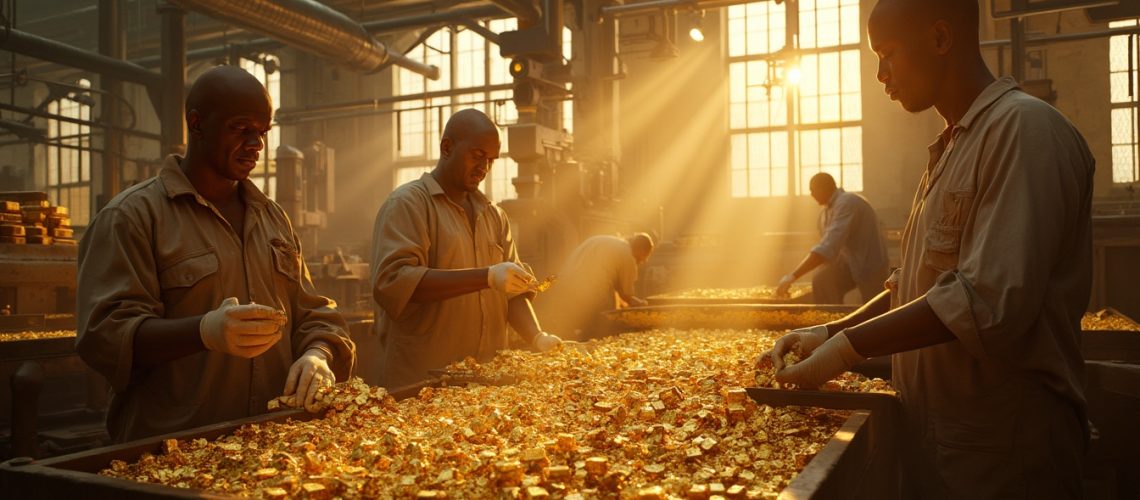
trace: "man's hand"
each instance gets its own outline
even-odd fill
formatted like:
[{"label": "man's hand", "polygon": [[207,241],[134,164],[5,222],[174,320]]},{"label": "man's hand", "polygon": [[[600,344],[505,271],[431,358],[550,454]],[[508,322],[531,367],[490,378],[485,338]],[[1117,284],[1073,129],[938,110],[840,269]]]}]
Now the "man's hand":
[{"label": "man's hand", "polygon": [[779,281],[776,288],[775,295],[779,297],[787,297],[789,294],[790,287],[796,280],[794,273],[790,273],[783,276]]},{"label": "man's hand", "polygon": [[807,357],[828,340],[828,332],[825,325],[819,325],[812,327],[799,329],[791,331],[778,339],[772,349],[764,352],[756,362],[757,371],[768,361],[777,372],[785,368],[784,356],[795,349],[797,355],[802,359]]},{"label": "man's hand", "polygon": [[840,375],[856,364],[866,359],[854,349],[849,341],[845,332],[840,332],[822,344],[806,359],[777,371],[775,377],[777,382],[784,384],[793,384],[799,388],[814,389]]},{"label": "man's hand", "polygon": [[273,346],[282,336],[281,327],[287,322],[287,318],[283,312],[267,306],[255,304],[240,305],[234,296],[224,300],[218,308],[205,314],[199,322],[199,332],[203,344],[207,349],[245,358],[253,358],[263,353]]},{"label": "man's hand", "polygon": [[629,298],[631,299],[627,302],[630,307],[643,307],[648,305],[648,302],[645,300],[635,296]]},{"label": "man's hand", "polygon": [[533,340],[533,347],[540,352],[547,352],[562,344],[562,339],[557,336],[544,332],[540,331]]},{"label": "man's hand", "polygon": [[284,393],[285,401],[289,406],[298,407],[303,406],[307,411],[314,413],[319,410],[315,398],[321,388],[332,386],[336,380],[335,375],[329,367],[326,355],[322,350],[315,348],[310,348],[292,364],[287,377]]},{"label": "man's hand", "polygon": [[530,283],[535,281],[533,275],[517,264],[513,262],[504,262],[488,267],[487,282],[489,287],[495,290],[511,295],[516,295],[526,292],[529,288]]}]

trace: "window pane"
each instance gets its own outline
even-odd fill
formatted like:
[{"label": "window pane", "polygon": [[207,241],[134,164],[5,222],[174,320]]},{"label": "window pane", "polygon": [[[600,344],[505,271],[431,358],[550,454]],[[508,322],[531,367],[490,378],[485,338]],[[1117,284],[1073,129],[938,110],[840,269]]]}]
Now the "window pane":
[{"label": "window pane", "polygon": [[485,45],[485,41],[480,35],[468,30],[457,33],[457,64],[456,87],[460,88],[481,86],[485,84]]},{"label": "window pane", "polygon": [[[798,63],[802,78],[795,90],[795,122],[788,123],[788,82],[783,79],[789,66],[776,67],[780,74],[769,77],[769,61],[758,57],[729,62],[728,116],[731,139],[730,170],[733,196],[776,196],[806,193],[809,176],[820,171],[829,172],[838,179],[846,179],[847,190],[862,190],[861,98],[860,21],[859,0],[800,0],[799,5],[800,47],[821,49],[813,53],[801,55]],[[761,56],[780,50],[784,44],[784,3],[762,1],[730,7],[727,12],[727,47],[730,57]],[[796,137],[795,154],[789,159],[790,137]]]},{"label": "window pane", "polygon": [[422,167],[407,167],[397,168],[395,173],[396,175],[395,186],[400,186],[409,182],[419,179],[423,174],[431,171],[432,167],[428,166],[424,166]]},{"label": "window pane", "polygon": [[1112,146],[1113,164],[1113,182],[1118,183],[1127,183],[1135,181],[1134,171],[1135,169],[1134,147],[1130,145],[1124,146]]}]

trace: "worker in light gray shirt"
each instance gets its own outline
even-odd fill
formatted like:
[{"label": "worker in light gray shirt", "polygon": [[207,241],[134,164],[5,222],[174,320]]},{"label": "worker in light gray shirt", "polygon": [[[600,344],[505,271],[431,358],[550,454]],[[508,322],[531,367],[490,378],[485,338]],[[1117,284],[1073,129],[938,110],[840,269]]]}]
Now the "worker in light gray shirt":
[{"label": "worker in light gray shirt", "polygon": [[811,196],[824,208],[820,217],[821,239],[793,271],[783,276],[777,287],[777,296],[786,296],[792,283],[817,267],[825,265],[812,279],[813,297],[816,303],[842,303],[844,295],[856,287],[860,292],[862,301],[867,302],[883,290],[883,284],[889,273],[889,267],[886,246],[874,210],[864,198],[837,187],[834,178],[826,173],[818,173],[809,181]]}]

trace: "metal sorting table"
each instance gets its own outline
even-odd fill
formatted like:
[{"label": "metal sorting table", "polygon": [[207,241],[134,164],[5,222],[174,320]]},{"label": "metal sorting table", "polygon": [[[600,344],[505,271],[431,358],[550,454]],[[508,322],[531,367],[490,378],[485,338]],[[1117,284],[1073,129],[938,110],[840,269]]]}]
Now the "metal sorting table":
[{"label": "metal sorting table", "polygon": [[1085,458],[1086,483],[1095,485],[1098,498],[1140,498],[1140,457],[1136,452],[1140,447],[1140,428],[1136,427],[1140,415],[1140,365],[1100,361],[1086,361],[1086,387],[1085,394],[1088,404],[1088,417],[1095,428],[1094,437]]},{"label": "metal sorting table", "polygon": [[10,449],[0,449],[0,459],[36,453],[64,453],[107,443],[107,438],[101,424],[108,399],[106,381],[86,365],[75,352],[75,316],[54,314],[50,315],[15,315],[2,318],[15,321],[0,321],[0,331],[0,337],[13,334],[70,331],[71,335],[66,337],[26,338],[18,340],[0,339],[0,427],[6,427]]},{"label": "metal sorting table", "polygon": [[793,304],[812,304],[814,299],[812,292],[809,291],[783,298],[770,297],[766,298],[715,298],[672,296],[668,294],[663,294],[646,297],[649,306],[668,305],[709,305],[732,304],[765,304],[770,305]]},{"label": "metal sorting table", "polygon": [[[808,406],[855,411],[817,454],[780,494],[781,499],[871,498],[878,499],[899,498],[898,476],[894,468],[898,456],[889,429],[895,425],[898,402],[893,396],[881,394],[830,393],[815,391],[789,391],[770,389],[748,389],[749,394],[759,402],[773,406]],[[205,491],[136,482],[99,475],[99,471],[108,467],[112,460],[136,461],[144,452],[160,455],[162,440],[214,439],[231,433],[243,425],[284,421],[289,418],[303,420],[314,418],[302,410],[290,410],[207,426],[180,432],[43,460],[13,459],[0,465],[0,491],[13,497],[56,497],[81,496],[86,499],[183,498],[225,498]],[[436,379],[392,392],[393,397],[400,399],[415,396],[423,387],[440,385]]]},{"label": "metal sorting table", "polygon": [[[690,329],[694,328],[783,330],[812,326],[822,323],[814,313],[827,313],[848,314],[858,307],[845,305],[793,304],[774,305],[770,304],[715,304],[711,305],[668,305],[637,307],[608,311],[603,314],[613,332],[666,328]],[[645,321],[640,318],[654,318],[650,321]]]},{"label": "metal sorting table", "polygon": [[1080,339],[1080,345],[1083,359],[1098,361],[1119,361],[1131,363],[1140,363],[1140,325],[1133,319],[1112,308],[1108,308],[1101,312],[1120,318],[1131,326],[1131,330],[1083,330]]}]

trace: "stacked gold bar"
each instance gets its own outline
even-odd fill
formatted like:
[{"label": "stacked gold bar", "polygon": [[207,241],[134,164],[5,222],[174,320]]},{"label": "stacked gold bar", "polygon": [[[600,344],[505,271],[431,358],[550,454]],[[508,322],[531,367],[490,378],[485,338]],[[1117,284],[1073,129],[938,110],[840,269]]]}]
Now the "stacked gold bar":
[{"label": "stacked gold bar", "polygon": [[67,207],[61,206],[52,206],[49,201],[44,200],[39,202],[22,205],[21,210],[27,236],[27,244],[54,245],[75,245],[74,232]]},{"label": "stacked gold bar", "polygon": [[74,234],[67,206],[52,206],[45,193],[19,193],[19,199],[15,200],[0,201],[0,243],[43,245],[75,245]]},{"label": "stacked gold bar", "polygon": [[509,350],[485,365],[469,360],[452,366],[491,377],[509,374],[520,382],[511,386],[468,386],[425,388],[416,397],[398,402],[355,379],[321,396],[331,407],[323,418],[310,421],[249,425],[219,440],[166,441],[162,455],[145,455],[135,463],[116,461],[103,474],[113,477],[257,497],[364,498],[579,498],[610,497],[650,499],[674,497],[774,498],[836,432],[849,413],[822,409],[757,407],[741,388],[754,384],[754,359],[776,339],[776,332],[713,330],[663,330],[618,336],[590,343],[591,350],[561,349],[544,355]]},{"label": "stacked gold bar", "polygon": [[19,203],[15,201],[0,201],[0,243],[15,244],[22,244],[26,243],[26,237]]}]

